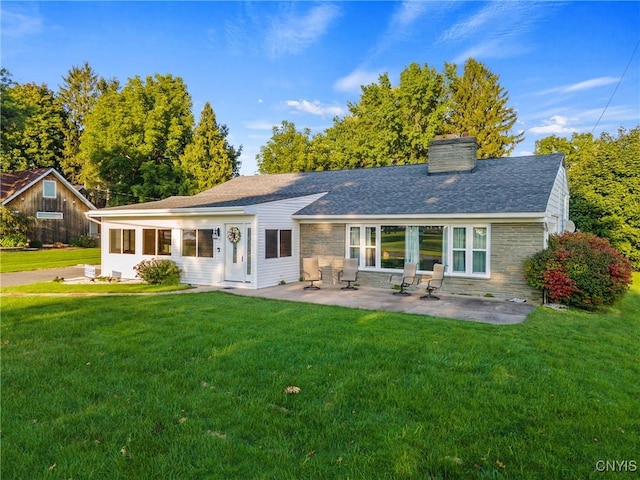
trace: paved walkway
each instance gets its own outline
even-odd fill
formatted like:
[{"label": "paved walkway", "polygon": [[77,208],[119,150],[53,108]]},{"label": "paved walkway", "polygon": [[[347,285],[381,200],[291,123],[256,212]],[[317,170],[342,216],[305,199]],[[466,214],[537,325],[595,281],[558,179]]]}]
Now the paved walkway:
[{"label": "paved walkway", "polygon": [[[332,305],[369,310],[394,311],[495,324],[515,324],[523,322],[536,305],[525,303],[517,303],[499,299],[447,294],[437,294],[440,300],[429,301],[419,298],[424,294],[423,290],[415,291],[409,296],[394,295],[391,289],[361,287],[357,290],[342,290],[341,286],[325,285],[319,290],[303,289],[307,283],[301,282],[254,290],[239,288],[201,286],[190,290],[183,290],[175,293],[193,293],[219,290],[238,295],[328,305]],[[84,274],[83,266],[1,274],[0,285],[9,286],[51,281],[56,277],[67,279],[81,278]]]}]

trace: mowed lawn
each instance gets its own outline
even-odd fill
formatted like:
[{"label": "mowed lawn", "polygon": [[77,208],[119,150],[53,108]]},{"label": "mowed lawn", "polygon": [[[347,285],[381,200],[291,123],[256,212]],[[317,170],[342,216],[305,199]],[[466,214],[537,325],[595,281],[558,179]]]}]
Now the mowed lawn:
[{"label": "mowed lawn", "polygon": [[4,273],[35,270],[71,266],[75,266],[79,264],[86,264],[93,265],[100,264],[100,248],[66,248],[62,249],[44,249],[33,251],[0,251],[0,273]]},{"label": "mowed lawn", "polygon": [[[2,297],[2,436],[1,475],[3,479],[75,478],[80,479],[356,479],[399,478],[434,479],[609,479],[639,478],[632,466],[640,464],[640,276],[636,275],[634,288],[619,305],[599,313],[537,309],[523,325],[499,326],[412,315],[357,310],[241,297],[222,292],[129,297]],[[617,472],[600,472],[614,461],[620,462]],[[299,387],[299,393],[285,393],[286,387]]]}]

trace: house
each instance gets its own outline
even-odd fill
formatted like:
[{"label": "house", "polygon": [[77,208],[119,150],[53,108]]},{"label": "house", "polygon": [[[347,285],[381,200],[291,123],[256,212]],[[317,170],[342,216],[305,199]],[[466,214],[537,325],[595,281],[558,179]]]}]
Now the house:
[{"label": "house", "polygon": [[96,235],[98,231],[98,224],[90,221],[85,214],[89,211],[95,210],[95,206],[81,194],[78,190],[53,168],[40,168],[16,172],[5,172],[1,174],[0,183],[0,199],[2,205],[10,209],[34,217],[35,221],[33,228],[29,233],[29,239],[39,241],[45,244],[53,244],[58,242],[66,244],[82,235]]},{"label": "house", "polygon": [[568,221],[568,184],[562,154],[476,160],[477,143],[473,137],[436,139],[429,147],[429,163],[337,171],[327,171],[239,177],[191,197],[171,197],[160,201],[89,211],[88,216],[100,221],[103,227],[102,272],[118,271],[124,279],[136,276],[133,267],[142,260],[157,257],[173,259],[182,270],[183,282],[255,289],[299,281],[302,257],[318,257],[325,282],[335,283],[345,258],[359,259],[359,284],[388,287],[390,274],[401,272],[405,262],[419,262],[419,273],[428,275],[436,262],[446,264],[446,278],[443,292],[539,299],[541,295],[530,288],[523,277],[523,259],[544,248],[550,234],[563,231]]}]

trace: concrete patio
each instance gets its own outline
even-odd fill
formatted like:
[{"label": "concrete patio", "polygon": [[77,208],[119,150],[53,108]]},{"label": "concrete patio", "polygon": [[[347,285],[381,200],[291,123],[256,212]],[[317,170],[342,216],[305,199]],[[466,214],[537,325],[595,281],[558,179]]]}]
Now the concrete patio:
[{"label": "concrete patio", "polygon": [[300,282],[254,290],[234,288],[225,288],[224,291],[239,295],[326,305],[333,305],[359,309],[401,312],[502,325],[522,323],[536,306],[529,303],[520,303],[501,299],[445,294],[438,294],[439,300],[426,300],[419,298],[425,294],[424,290],[413,291],[410,296],[393,295],[393,290],[368,287],[358,287],[358,290],[342,290],[340,285],[323,285],[320,290],[304,289],[306,283]]}]

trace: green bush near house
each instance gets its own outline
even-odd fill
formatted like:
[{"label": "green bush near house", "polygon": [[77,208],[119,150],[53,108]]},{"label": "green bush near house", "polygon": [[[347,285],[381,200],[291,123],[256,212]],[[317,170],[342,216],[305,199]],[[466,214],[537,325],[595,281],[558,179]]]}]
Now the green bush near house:
[{"label": "green bush near house", "polygon": [[525,276],[532,287],[547,291],[550,301],[586,309],[593,309],[606,305],[612,305],[625,295],[632,281],[632,263],[609,244],[608,240],[589,233],[578,232],[574,233],[566,232],[560,235],[551,235],[548,248],[535,254],[525,261]]},{"label": "green bush near house", "polygon": [[174,261],[166,259],[152,259],[148,260],[144,260],[135,266],[134,269],[136,276],[146,283],[158,285],[175,285],[180,283],[181,270]]}]

